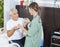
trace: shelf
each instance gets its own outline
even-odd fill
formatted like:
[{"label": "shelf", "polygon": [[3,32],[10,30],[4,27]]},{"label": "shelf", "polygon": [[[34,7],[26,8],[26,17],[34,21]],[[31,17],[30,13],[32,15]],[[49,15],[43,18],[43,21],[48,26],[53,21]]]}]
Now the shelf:
[{"label": "shelf", "polygon": [[52,43],[51,44],[53,45],[60,46],[60,44]]},{"label": "shelf", "polygon": [[60,39],[60,36],[53,35],[51,38],[55,38]]}]

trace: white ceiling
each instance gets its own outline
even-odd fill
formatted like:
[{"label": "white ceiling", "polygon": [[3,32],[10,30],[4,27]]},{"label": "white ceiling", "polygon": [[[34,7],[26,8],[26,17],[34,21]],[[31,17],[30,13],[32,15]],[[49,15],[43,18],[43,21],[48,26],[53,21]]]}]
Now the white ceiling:
[{"label": "white ceiling", "polygon": [[49,7],[60,8],[60,0],[37,0],[33,1],[36,2],[40,5],[38,6],[45,7]]}]

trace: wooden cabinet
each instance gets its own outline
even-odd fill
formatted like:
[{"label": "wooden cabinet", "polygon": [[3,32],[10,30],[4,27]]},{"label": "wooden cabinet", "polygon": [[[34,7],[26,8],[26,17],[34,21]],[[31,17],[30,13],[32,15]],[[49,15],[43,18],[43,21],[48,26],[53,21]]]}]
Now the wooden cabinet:
[{"label": "wooden cabinet", "polygon": [[[59,30],[60,28],[60,8],[51,8],[45,7],[41,9],[43,10],[42,13],[42,20],[44,31],[44,47],[50,47],[51,41],[51,35],[53,34],[54,30]],[[55,47],[56,47],[56,46],[55,45]]]},{"label": "wooden cabinet", "polygon": [[52,35],[51,38],[51,46],[49,47],[60,47],[60,36],[58,35]]}]

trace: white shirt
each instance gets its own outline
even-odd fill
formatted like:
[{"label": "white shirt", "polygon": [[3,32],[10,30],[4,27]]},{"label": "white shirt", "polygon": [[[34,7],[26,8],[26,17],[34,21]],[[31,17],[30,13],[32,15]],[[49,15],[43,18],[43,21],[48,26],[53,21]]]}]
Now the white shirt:
[{"label": "white shirt", "polygon": [[[23,26],[24,22],[24,19],[23,18],[19,18],[17,19],[19,20],[15,21],[12,19],[10,19],[7,23],[7,30],[11,30],[11,29],[19,24]],[[18,31],[17,29],[11,37],[9,37],[9,40],[18,40],[24,37],[23,32],[21,29],[18,29]]]}]

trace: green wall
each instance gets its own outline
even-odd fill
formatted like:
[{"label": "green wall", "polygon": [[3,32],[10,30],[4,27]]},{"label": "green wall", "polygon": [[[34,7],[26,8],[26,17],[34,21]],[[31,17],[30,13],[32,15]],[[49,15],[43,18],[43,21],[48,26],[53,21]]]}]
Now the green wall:
[{"label": "green wall", "polygon": [[1,29],[4,25],[4,1],[2,0],[0,0],[0,27]]}]

